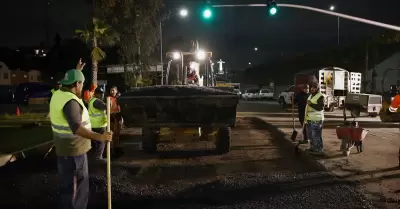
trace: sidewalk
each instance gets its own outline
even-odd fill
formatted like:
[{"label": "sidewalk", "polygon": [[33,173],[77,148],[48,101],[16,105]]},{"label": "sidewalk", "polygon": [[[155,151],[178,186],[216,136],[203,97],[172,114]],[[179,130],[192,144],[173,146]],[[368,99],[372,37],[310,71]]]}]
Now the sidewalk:
[{"label": "sidewalk", "polygon": [[[336,135],[336,126],[342,124],[343,119],[338,116],[330,115],[334,113],[325,113],[327,115],[323,132],[323,136],[325,156],[317,157],[307,155],[318,162],[328,170],[340,178],[352,180],[359,182],[364,193],[373,201],[387,208],[400,208],[400,170],[398,158],[400,143],[400,131],[396,124],[384,124],[377,121],[379,118],[375,119],[369,118],[358,118],[360,127],[367,127],[370,131],[363,142],[364,152],[358,154],[355,146],[351,151],[350,156],[344,156],[340,149],[340,141]],[[257,116],[272,125],[276,126],[280,131],[285,133],[289,141],[292,131],[292,119],[290,113],[261,113]],[[303,151],[308,148],[308,145],[301,145],[300,148]],[[299,133],[301,128],[298,122],[296,125]],[[248,114],[239,114],[239,116],[251,116]],[[391,128],[383,128],[386,126]]]}]

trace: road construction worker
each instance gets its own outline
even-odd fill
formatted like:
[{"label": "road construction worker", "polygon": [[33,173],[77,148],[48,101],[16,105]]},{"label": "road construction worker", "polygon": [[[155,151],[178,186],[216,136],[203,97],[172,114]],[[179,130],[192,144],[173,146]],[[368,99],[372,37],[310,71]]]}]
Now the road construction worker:
[{"label": "road construction worker", "polygon": [[95,90],[96,90],[97,86],[96,84],[91,84],[90,89],[85,91],[84,92],[84,101],[87,105],[92,98],[93,98]]},{"label": "road construction worker", "polygon": [[306,115],[307,131],[308,131],[307,135],[310,142],[310,148],[307,150],[312,154],[323,154],[323,149],[322,130],[324,118],[324,96],[319,92],[319,88],[317,83],[312,83],[310,86],[310,94],[307,100]]},{"label": "road construction worker", "polygon": [[[99,87],[95,90],[94,95],[91,100],[90,100],[88,104],[88,108],[90,120],[92,127],[92,131],[102,134],[106,132],[107,122],[107,117],[106,113],[107,107],[103,100],[104,98],[104,92],[103,88]],[[92,141],[92,147],[94,147],[94,156],[96,160],[104,160],[103,158],[103,154],[105,146],[105,143],[101,141]]]},{"label": "road construction worker", "polygon": [[[298,107],[298,117],[302,127],[305,122],[305,112],[309,95],[309,86],[306,84],[305,84],[301,86],[301,92],[297,93],[294,100],[295,103]],[[303,133],[303,138],[301,142],[299,143],[306,144],[308,143],[307,133],[307,129],[305,126],[302,131]]]},{"label": "road construction worker", "polygon": [[91,148],[91,144],[90,140],[95,140],[103,142],[112,141],[112,133],[106,133],[102,134],[96,133],[91,130],[91,125],[88,111],[80,98],[85,78],[83,74],[80,70],[73,69],[66,72],[64,79],[60,81],[62,88],[54,93],[50,103],[50,118],[53,134],[53,140],[56,152],[60,186],[60,200],[61,208],[68,209],[85,209],[88,203],[89,191],[89,179],[88,170],[87,153]]},{"label": "road construction worker", "polygon": [[118,93],[118,88],[115,86],[114,86],[110,88],[109,96],[111,105],[110,109],[111,115],[111,124],[112,130],[114,133],[113,144],[114,148],[119,146],[119,139],[121,128],[122,130],[123,121],[122,117],[120,113],[120,107],[117,101]]},{"label": "road construction worker", "polygon": [[51,93],[54,94],[54,92],[60,89],[61,87],[61,85],[58,81],[55,87],[56,88],[51,89]]}]

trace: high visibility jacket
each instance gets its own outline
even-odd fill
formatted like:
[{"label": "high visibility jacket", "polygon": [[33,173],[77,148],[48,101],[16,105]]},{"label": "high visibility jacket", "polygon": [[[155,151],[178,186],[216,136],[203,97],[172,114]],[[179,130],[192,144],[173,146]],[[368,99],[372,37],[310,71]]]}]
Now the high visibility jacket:
[{"label": "high visibility jacket", "polygon": [[91,146],[90,140],[86,139],[74,134],[70,128],[63,111],[65,104],[71,100],[75,100],[81,105],[82,109],[82,116],[81,125],[90,130],[91,130],[91,125],[90,121],[89,114],[83,102],[74,94],[70,92],[60,90],[55,92],[51,100],[50,105],[50,117],[53,134],[54,138],[54,142],[56,149],[56,154],[60,156],[74,156],[83,154],[90,150]]},{"label": "high visibility jacket", "polygon": [[112,113],[116,113],[120,112],[120,108],[117,102],[117,98],[115,97],[110,96],[110,101],[111,105],[110,112]]},{"label": "high visibility jacket", "polygon": [[53,88],[52,90],[51,88],[51,93],[54,94],[54,92],[57,90]]},{"label": "high visibility jacket", "polygon": [[[306,120],[313,121],[320,121],[324,120],[324,110],[318,111],[311,107],[312,106],[307,105],[307,113]],[[307,100],[311,102],[313,104],[317,104],[319,98],[324,96],[320,93],[318,93],[314,96],[310,95]]]},{"label": "high visibility jacket", "polygon": [[90,121],[92,128],[102,128],[107,126],[107,118],[106,111],[102,110],[100,110],[94,107],[94,102],[98,99],[96,98],[92,98],[89,103],[88,105],[88,109],[90,120]]},{"label": "high visibility jacket", "polygon": [[389,108],[389,111],[392,112],[397,112],[397,110],[400,105],[400,96],[398,93],[393,99]]}]

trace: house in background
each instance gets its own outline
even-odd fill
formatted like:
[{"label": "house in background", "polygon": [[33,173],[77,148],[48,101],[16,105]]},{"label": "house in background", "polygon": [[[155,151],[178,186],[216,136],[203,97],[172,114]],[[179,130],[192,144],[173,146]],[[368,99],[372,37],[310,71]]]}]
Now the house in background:
[{"label": "house in background", "polygon": [[7,65],[3,62],[0,61],[0,85],[17,85],[21,83],[30,82],[42,82],[42,74],[39,70],[31,69],[33,70],[23,71],[18,69],[16,70],[10,70]]},{"label": "house in background", "polygon": [[366,92],[377,93],[381,93],[386,92],[390,90],[390,85],[400,85],[400,52],[397,52],[386,59],[368,71],[367,78],[368,83],[366,87]]},{"label": "house in background", "polygon": [[11,84],[10,77],[11,77],[10,74],[10,70],[7,65],[3,62],[0,62],[0,85],[9,85]]},{"label": "house in background", "polygon": [[33,70],[29,70],[28,73],[28,78],[29,82],[42,82],[42,74],[39,70],[31,69]]}]

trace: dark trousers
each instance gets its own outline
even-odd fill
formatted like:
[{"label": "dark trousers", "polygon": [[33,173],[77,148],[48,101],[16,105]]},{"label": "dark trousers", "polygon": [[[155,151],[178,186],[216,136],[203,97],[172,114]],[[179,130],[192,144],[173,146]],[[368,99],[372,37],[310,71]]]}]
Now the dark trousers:
[{"label": "dark trousers", "polygon": [[308,135],[310,138],[310,149],[316,152],[323,152],[323,146],[322,133],[323,121],[307,121],[307,125]]},{"label": "dark trousers", "polygon": [[119,145],[119,138],[123,123],[123,119],[121,114],[119,113],[113,113],[109,116],[111,117],[111,122],[110,120],[111,129],[113,132],[113,139],[112,143],[113,147],[118,147]]},{"label": "dark trousers", "polygon": [[[301,124],[302,128],[303,127],[305,120],[304,121],[305,117],[305,115],[304,111],[306,110],[299,110],[299,115],[298,113],[299,120]],[[307,131],[307,126],[304,126],[303,131],[302,129],[303,135],[303,141],[307,141],[308,140]]]},{"label": "dark trousers", "polygon": [[[105,147],[105,143],[100,141],[92,140],[92,147],[94,156],[96,159],[100,159],[103,158],[103,154]],[[98,133],[102,134],[106,131],[105,128],[92,128],[92,131]]]},{"label": "dark trousers", "polygon": [[72,156],[64,157],[58,156],[57,159],[58,171],[60,179],[60,209],[86,209],[88,201],[89,195],[89,185],[88,164],[87,157],[86,153],[78,156]]}]

